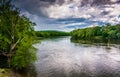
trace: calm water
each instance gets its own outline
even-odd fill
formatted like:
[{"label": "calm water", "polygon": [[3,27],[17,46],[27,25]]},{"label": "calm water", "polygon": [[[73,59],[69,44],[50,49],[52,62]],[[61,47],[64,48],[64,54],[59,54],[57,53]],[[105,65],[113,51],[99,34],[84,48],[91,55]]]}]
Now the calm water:
[{"label": "calm water", "polygon": [[70,37],[63,37],[59,38],[47,39],[41,41],[41,43],[34,46],[38,49],[37,57],[38,55],[38,60],[34,65],[34,67],[31,67],[25,76],[22,77],[120,77],[120,45],[112,44],[111,46],[110,44],[106,46],[100,46],[100,44],[97,45],[97,44],[92,45],[88,44],[73,43],[70,41]]}]

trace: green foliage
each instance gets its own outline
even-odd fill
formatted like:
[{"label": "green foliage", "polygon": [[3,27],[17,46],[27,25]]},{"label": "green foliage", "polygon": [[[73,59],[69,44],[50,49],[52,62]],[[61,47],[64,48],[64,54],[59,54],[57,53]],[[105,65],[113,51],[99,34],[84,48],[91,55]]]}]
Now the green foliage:
[{"label": "green foliage", "polygon": [[120,32],[119,32],[116,34],[117,38],[120,38]]},{"label": "green foliage", "polygon": [[24,40],[21,40],[23,41],[19,43],[17,47],[18,49],[17,48],[17,52],[13,57],[11,63],[12,64],[14,68],[19,69],[27,67],[27,66],[35,61],[36,61],[37,57],[36,56],[36,51],[35,53],[36,49],[32,46],[33,44],[33,40],[34,40],[31,36],[27,35],[24,35]]},{"label": "green foliage", "polygon": [[98,27],[100,26],[93,27],[82,29],[78,29],[71,32],[72,38],[77,39],[75,40],[80,39],[88,40],[97,39],[120,39],[120,24],[114,25],[107,24],[106,26]]},{"label": "green foliage", "polygon": [[0,55],[3,55],[7,57],[8,59],[8,63],[9,67],[10,67],[18,69],[26,67],[28,65],[36,60],[36,51],[34,47],[33,46],[34,42],[35,44],[35,39],[36,37],[35,32],[33,27],[35,24],[29,20],[29,19],[24,16],[20,16],[18,8],[14,7],[10,2],[12,0],[1,0],[0,7]]},{"label": "green foliage", "polygon": [[71,34],[68,32],[56,31],[51,31],[53,30],[49,31],[36,31],[36,35],[39,37],[45,37],[45,38],[58,36],[69,36]]}]

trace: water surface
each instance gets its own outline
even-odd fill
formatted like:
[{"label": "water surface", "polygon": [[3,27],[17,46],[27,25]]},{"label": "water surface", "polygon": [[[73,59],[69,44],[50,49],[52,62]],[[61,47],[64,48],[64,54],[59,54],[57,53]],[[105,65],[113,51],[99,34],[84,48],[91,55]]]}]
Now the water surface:
[{"label": "water surface", "polygon": [[120,45],[114,44],[110,44],[106,46],[103,46],[99,44],[95,44],[89,45],[91,44],[72,43],[70,40],[70,37],[61,37],[59,38],[54,38],[42,40],[40,44],[35,45],[35,46],[38,50],[37,54],[38,58],[38,60],[34,65],[34,72],[27,74],[27,77],[29,74],[29,77],[120,77]]}]

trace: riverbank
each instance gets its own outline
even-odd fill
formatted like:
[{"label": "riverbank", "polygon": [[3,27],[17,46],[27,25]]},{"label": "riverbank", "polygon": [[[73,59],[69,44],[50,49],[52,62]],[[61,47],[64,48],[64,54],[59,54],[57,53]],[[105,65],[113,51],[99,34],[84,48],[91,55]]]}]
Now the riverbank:
[{"label": "riverbank", "polygon": [[72,38],[74,38],[76,40],[101,40],[101,39],[105,40],[103,39],[108,40],[119,40],[120,38],[120,24],[114,25],[106,24],[108,25],[102,26],[90,27],[82,29],[77,29],[72,31],[71,34]]},{"label": "riverbank", "polygon": [[9,69],[5,68],[0,68],[0,77],[24,77],[22,76],[17,72],[16,74],[14,71],[13,71]]},{"label": "riverbank", "polygon": [[0,67],[0,77],[9,77],[9,72],[10,74],[9,69],[1,69]]}]

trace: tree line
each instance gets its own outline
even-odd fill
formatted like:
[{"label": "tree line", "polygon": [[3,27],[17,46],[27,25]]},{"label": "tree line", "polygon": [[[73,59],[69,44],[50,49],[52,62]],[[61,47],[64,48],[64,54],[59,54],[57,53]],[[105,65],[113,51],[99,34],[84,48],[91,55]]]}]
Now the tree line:
[{"label": "tree line", "polygon": [[68,32],[58,31],[52,30],[48,30],[46,31],[36,31],[37,38],[38,37],[42,37],[46,38],[50,37],[63,36],[69,36],[71,34]]},{"label": "tree line", "polygon": [[81,40],[86,40],[101,39],[120,39],[120,24],[115,25],[107,24],[106,25],[99,27],[101,26],[92,27],[81,29],[73,30],[71,33],[72,38],[76,40],[80,39],[79,40],[83,39]]}]

